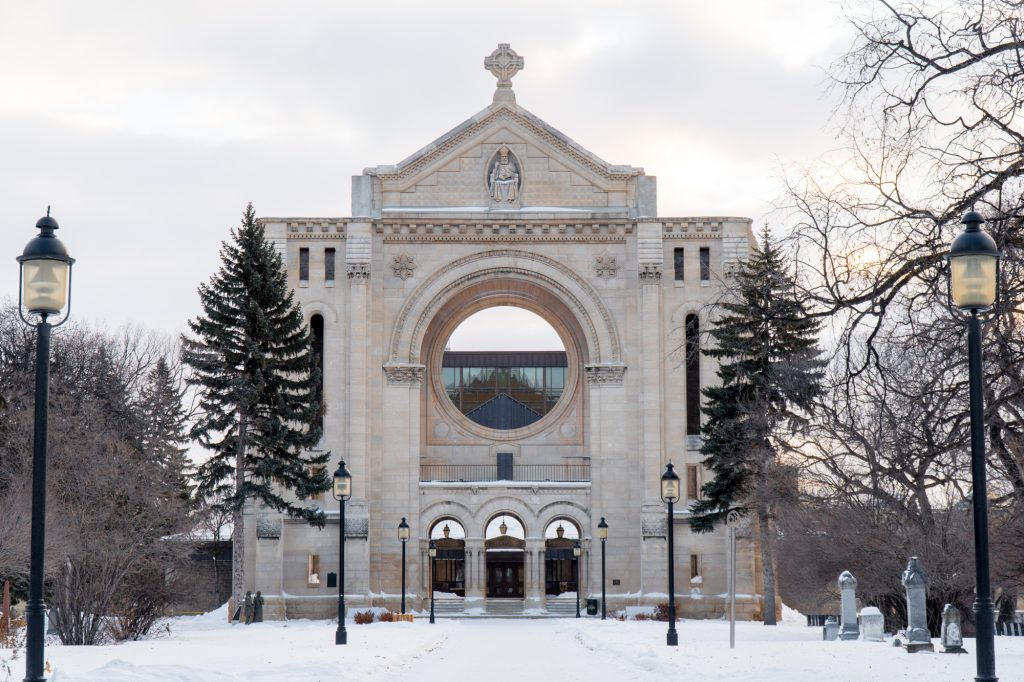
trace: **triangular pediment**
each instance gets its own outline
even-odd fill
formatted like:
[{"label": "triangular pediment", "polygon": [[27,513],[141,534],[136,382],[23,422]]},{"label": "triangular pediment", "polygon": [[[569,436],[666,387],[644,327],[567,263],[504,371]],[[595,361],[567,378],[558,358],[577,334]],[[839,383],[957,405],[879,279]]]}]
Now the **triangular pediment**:
[{"label": "triangular pediment", "polygon": [[565,211],[627,213],[635,202],[637,177],[645,175],[641,168],[609,164],[533,114],[514,103],[500,102],[486,108],[397,164],[367,168],[363,175],[373,178],[375,208],[383,213],[435,211],[523,211],[555,209]]}]

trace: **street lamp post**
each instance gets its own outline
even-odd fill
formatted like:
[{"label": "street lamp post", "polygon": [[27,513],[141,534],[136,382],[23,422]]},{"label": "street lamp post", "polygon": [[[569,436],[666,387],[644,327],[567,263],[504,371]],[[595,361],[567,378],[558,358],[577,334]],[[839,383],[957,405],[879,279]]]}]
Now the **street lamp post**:
[{"label": "street lamp post", "polygon": [[958,318],[966,320],[968,328],[968,348],[972,477],[972,493],[975,545],[976,591],[974,610],[976,616],[977,682],[996,682],[994,647],[994,606],[991,596],[988,537],[986,465],[984,437],[983,376],[981,338],[981,314],[994,308],[997,298],[1000,253],[994,240],[979,227],[985,221],[980,214],[970,211],[963,216],[964,231],[953,240],[949,252],[949,289],[951,309]]},{"label": "street lamp post", "polygon": [[[43,597],[45,534],[47,434],[48,428],[49,351],[52,329],[64,323],[70,314],[71,270],[74,261],[54,232],[60,225],[50,216],[48,207],[46,216],[37,221],[38,235],[31,240],[17,259],[20,265],[19,314],[23,322],[37,329],[33,451],[29,593],[26,614],[27,625],[25,682],[44,682],[44,663],[45,607]],[[68,313],[56,324],[50,323],[50,318],[59,316],[67,302]],[[29,320],[36,315],[38,320]]]},{"label": "street lamp post", "polygon": [[428,553],[430,561],[430,609],[429,624],[435,624],[434,596],[434,580],[435,560],[437,552],[435,540],[430,540],[429,543]]},{"label": "street lamp post", "polygon": [[673,504],[680,499],[680,481],[678,476],[674,471],[674,466],[669,462],[661,478],[661,498],[668,505],[667,518],[668,574],[668,589],[669,593],[668,612],[669,626],[667,634],[667,646],[678,646],[678,637],[675,627],[674,556]]},{"label": "street lamp post", "polygon": [[608,533],[608,525],[602,516],[598,526],[598,536],[601,542],[601,576],[602,596],[601,617],[602,621],[606,619],[606,580],[605,569],[606,565],[605,556],[605,550]]},{"label": "street lamp post", "polygon": [[573,553],[576,572],[575,570],[576,590],[576,618],[581,618],[580,609],[580,564],[581,548],[580,541],[576,540],[573,546]]},{"label": "street lamp post", "polygon": [[345,462],[341,460],[333,476],[334,487],[333,495],[340,503],[339,532],[340,539],[339,558],[338,603],[338,626],[336,632],[336,645],[347,645],[347,632],[345,626],[345,606],[344,595],[345,573],[345,502],[351,495],[351,475],[346,466]]},{"label": "street lamp post", "polygon": [[398,537],[401,542],[402,550],[402,575],[401,588],[402,592],[401,601],[401,613],[406,614],[406,544],[410,536],[410,529],[405,517],[403,517],[398,527]]},{"label": "street lamp post", "polygon": [[730,649],[734,648],[735,644],[735,623],[736,589],[736,530],[742,519],[742,515],[738,511],[734,510],[728,513],[726,521],[730,551],[729,556],[729,593],[730,615]]}]

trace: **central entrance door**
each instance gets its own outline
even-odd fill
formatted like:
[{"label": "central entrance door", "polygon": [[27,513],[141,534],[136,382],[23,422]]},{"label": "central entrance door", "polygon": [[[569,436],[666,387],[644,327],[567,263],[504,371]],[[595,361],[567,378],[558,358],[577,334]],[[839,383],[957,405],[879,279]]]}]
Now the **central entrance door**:
[{"label": "central entrance door", "polygon": [[519,556],[499,556],[491,557],[492,553],[488,553],[487,598],[524,598],[524,575],[523,552],[516,553],[496,552],[497,555],[514,554]]},{"label": "central entrance door", "polygon": [[499,536],[485,541],[486,559],[486,597],[494,599],[523,599],[525,594],[524,540],[509,536]]}]

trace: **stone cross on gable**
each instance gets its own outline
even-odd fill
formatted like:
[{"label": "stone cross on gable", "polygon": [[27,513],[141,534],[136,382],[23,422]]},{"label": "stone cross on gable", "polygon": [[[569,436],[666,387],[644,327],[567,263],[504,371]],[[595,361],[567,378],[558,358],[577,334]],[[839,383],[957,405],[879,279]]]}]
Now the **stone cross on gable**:
[{"label": "stone cross on gable", "polygon": [[485,69],[491,72],[498,80],[497,88],[511,88],[511,78],[524,68],[524,59],[511,49],[509,44],[499,44],[497,49],[484,59]]}]

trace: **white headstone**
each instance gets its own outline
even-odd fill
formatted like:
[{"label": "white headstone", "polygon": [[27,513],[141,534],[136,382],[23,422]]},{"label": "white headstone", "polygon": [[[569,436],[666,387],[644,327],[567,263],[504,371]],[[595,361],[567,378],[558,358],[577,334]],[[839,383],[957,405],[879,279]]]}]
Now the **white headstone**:
[{"label": "white headstone", "polygon": [[862,609],[860,613],[861,639],[867,641],[884,641],[884,616],[878,608],[869,606]]},{"label": "white headstone", "polygon": [[944,653],[964,653],[961,625],[961,614],[958,608],[952,604],[945,604],[942,614],[941,642]]}]

